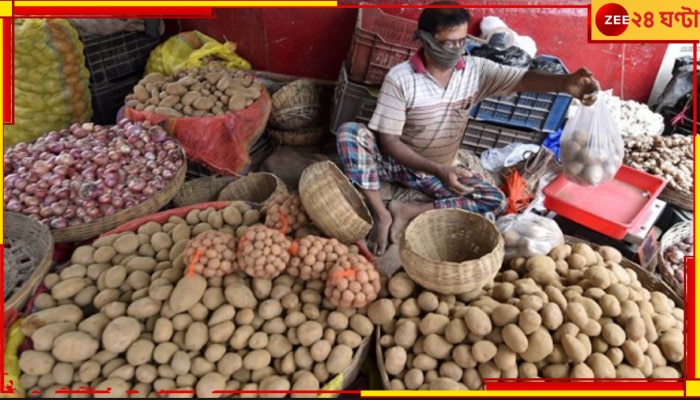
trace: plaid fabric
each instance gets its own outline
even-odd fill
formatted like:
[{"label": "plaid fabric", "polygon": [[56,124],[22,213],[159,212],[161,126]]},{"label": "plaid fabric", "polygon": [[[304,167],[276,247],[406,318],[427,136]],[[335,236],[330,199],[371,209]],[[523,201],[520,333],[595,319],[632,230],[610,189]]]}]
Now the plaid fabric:
[{"label": "plaid fabric", "polygon": [[477,176],[469,178],[460,178],[460,182],[466,186],[475,189],[466,196],[456,196],[448,190],[437,177],[406,168],[391,157],[381,155],[373,132],[368,129],[365,125],[357,123],[345,123],[339,129],[337,136],[337,148],[345,173],[349,180],[362,189],[374,191],[379,190],[381,181],[401,184],[410,188],[416,189],[435,199],[434,208],[457,208],[485,215],[493,220],[503,212],[505,204],[505,196],[499,189]]}]

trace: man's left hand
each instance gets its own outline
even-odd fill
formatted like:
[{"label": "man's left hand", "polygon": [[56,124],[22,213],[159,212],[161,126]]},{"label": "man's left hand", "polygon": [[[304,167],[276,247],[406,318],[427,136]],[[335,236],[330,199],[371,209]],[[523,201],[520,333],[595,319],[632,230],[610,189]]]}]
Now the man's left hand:
[{"label": "man's left hand", "polygon": [[564,85],[564,91],[579,99],[584,105],[589,106],[596,102],[596,98],[595,93],[600,90],[599,82],[594,78],[592,73],[586,68],[581,68],[574,73],[567,76]]}]

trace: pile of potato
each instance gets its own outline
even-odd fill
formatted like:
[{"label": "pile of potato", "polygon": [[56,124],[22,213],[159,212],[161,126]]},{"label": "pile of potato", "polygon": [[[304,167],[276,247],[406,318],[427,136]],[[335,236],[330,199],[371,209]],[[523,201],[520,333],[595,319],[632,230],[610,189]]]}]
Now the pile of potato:
[{"label": "pile of potato", "polygon": [[201,233],[187,243],[184,253],[184,262],[187,267],[193,262],[194,271],[208,278],[217,276],[220,277],[231,273],[237,268],[235,255],[236,253],[236,239],[234,234],[226,232],[221,232],[213,230]]},{"label": "pile of potato", "polygon": [[271,279],[276,277],[284,271],[290,259],[289,250],[291,243],[284,234],[279,231],[269,228],[263,225],[255,225],[246,231],[240,239],[237,252],[237,263],[239,268],[249,276],[260,279]]},{"label": "pile of potato", "polygon": [[326,281],[325,294],[332,304],[338,307],[345,308],[363,308],[376,299],[381,289],[381,282],[379,273],[373,265],[364,256],[357,254],[347,254],[340,257],[336,263],[328,270],[328,277]]},{"label": "pile of potato", "polygon": [[693,162],[694,158],[693,149],[693,137],[675,134],[668,136],[658,136],[652,137],[646,136],[629,138],[625,138],[625,164],[631,167],[663,178],[668,181],[667,186],[675,190],[683,192],[692,192],[694,187],[693,176]]},{"label": "pile of potato", "polygon": [[303,280],[318,279],[326,280],[328,270],[336,263],[339,258],[350,253],[350,248],[334,238],[329,239],[315,235],[308,235],[299,239],[295,240],[291,250],[291,258],[286,270],[288,274]]},{"label": "pile of potato", "polygon": [[[184,250],[192,237],[215,230],[241,237],[254,227],[260,226],[261,213],[238,201],[223,210],[193,210],[184,219],[174,216],[162,225],[154,222],[145,223],[137,231],[105,236],[75,251],[69,265],[58,272],[47,275],[44,282],[50,291],[36,297],[35,307],[39,310],[22,321],[22,332],[33,340],[34,349],[20,354],[21,384],[29,393],[38,389],[43,396],[53,395],[56,389],[88,387],[100,390],[111,388],[110,397],[128,397],[125,390],[139,390],[137,397],[154,398],[159,390],[194,390],[195,394],[171,394],[167,397],[222,397],[212,390],[317,390],[349,366],[363,341],[372,335],[374,327],[362,309],[339,309],[323,296],[325,282],[319,279],[302,281],[284,273],[273,279],[253,279],[239,272],[221,277],[186,276]],[[267,394],[260,397],[284,397],[284,394]]]},{"label": "pile of potato", "polygon": [[310,219],[304,210],[299,194],[295,193],[276,196],[268,205],[265,211],[266,216],[265,225],[271,228],[280,230],[284,229],[286,234],[290,234],[295,231],[308,227],[311,223]]},{"label": "pile of potato", "polygon": [[147,75],[133,87],[133,92],[125,97],[126,106],[141,111],[149,112],[168,117],[198,117],[217,116],[230,112],[240,111],[251,105],[266,90],[263,84],[251,75],[243,71],[234,69],[226,69],[215,61],[200,67],[192,67],[185,71],[179,71],[170,76],[165,76],[156,72]]},{"label": "pile of potato", "polygon": [[569,179],[579,184],[595,186],[608,181],[614,177],[622,164],[624,153],[624,148],[621,139],[617,147],[618,138],[609,138],[603,139],[593,138],[590,132],[578,130],[562,137],[560,155],[565,173]]},{"label": "pile of potato", "polygon": [[644,289],[633,270],[620,265],[621,255],[615,248],[601,247],[596,252],[587,244],[564,244],[553,249],[548,255],[514,259],[498,275],[494,284],[485,290],[480,297],[465,303],[459,297],[434,294],[418,286],[402,271],[388,281],[388,297],[374,302],[368,309],[369,318],[381,328],[379,342],[391,389],[443,389],[480,389],[482,378],[677,378],[681,376],[684,355],[683,310],[676,307],[666,295]]}]

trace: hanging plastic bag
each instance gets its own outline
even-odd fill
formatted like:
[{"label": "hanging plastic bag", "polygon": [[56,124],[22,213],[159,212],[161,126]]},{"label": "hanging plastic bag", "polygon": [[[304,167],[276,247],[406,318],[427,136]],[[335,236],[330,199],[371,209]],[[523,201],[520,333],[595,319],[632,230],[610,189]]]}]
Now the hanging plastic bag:
[{"label": "hanging plastic bag", "polygon": [[547,255],[554,247],[564,244],[565,239],[563,233],[557,223],[553,220],[536,214],[531,212],[526,212],[522,214],[510,214],[499,218],[496,223],[498,229],[504,237],[505,245],[505,259],[520,257],[528,258],[537,255]]},{"label": "hanging plastic bag", "polygon": [[92,99],[89,87],[89,72],[85,64],[84,49],[77,32],[68,21],[61,19],[17,19],[15,23],[14,71],[15,77],[14,98],[14,125],[5,125],[4,143],[7,148],[21,142],[31,142],[49,131],[63,129],[76,122],[86,122],[92,118]]},{"label": "hanging plastic bag", "polygon": [[623,162],[624,150],[624,143],[617,124],[607,107],[605,100],[606,93],[600,91],[597,101],[590,107],[582,106],[573,118],[566,123],[561,140],[561,159],[564,169],[564,173],[569,180],[583,186],[596,186],[609,181],[613,179]]},{"label": "hanging plastic bag", "polygon": [[197,31],[190,31],[177,34],[158,46],[151,53],[145,69],[146,74],[157,72],[167,76],[179,69],[183,70],[191,67],[198,67],[202,65],[206,65],[208,61],[219,60],[226,68],[235,68],[243,70],[250,70],[251,66],[249,62],[236,54],[236,43],[228,41],[221,43],[212,38]]}]

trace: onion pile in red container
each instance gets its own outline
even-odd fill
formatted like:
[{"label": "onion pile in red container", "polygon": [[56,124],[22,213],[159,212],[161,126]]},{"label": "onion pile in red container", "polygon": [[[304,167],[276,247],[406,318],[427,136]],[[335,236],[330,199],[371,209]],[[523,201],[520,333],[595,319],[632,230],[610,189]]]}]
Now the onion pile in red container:
[{"label": "onion pile in red container", "polygon": [[114,126],[102,126],[91,123],[76,123],[67,129],[49,132],[32,143],[20,143],[7,150],[4,156],[4,210],[21,213],[42,222],[54,229],[61,229],[94,221],[140,204],[165,187],[176,175],[185,161],[180,145],[162,128],[146,122],[136,124],[124,119]]}]

